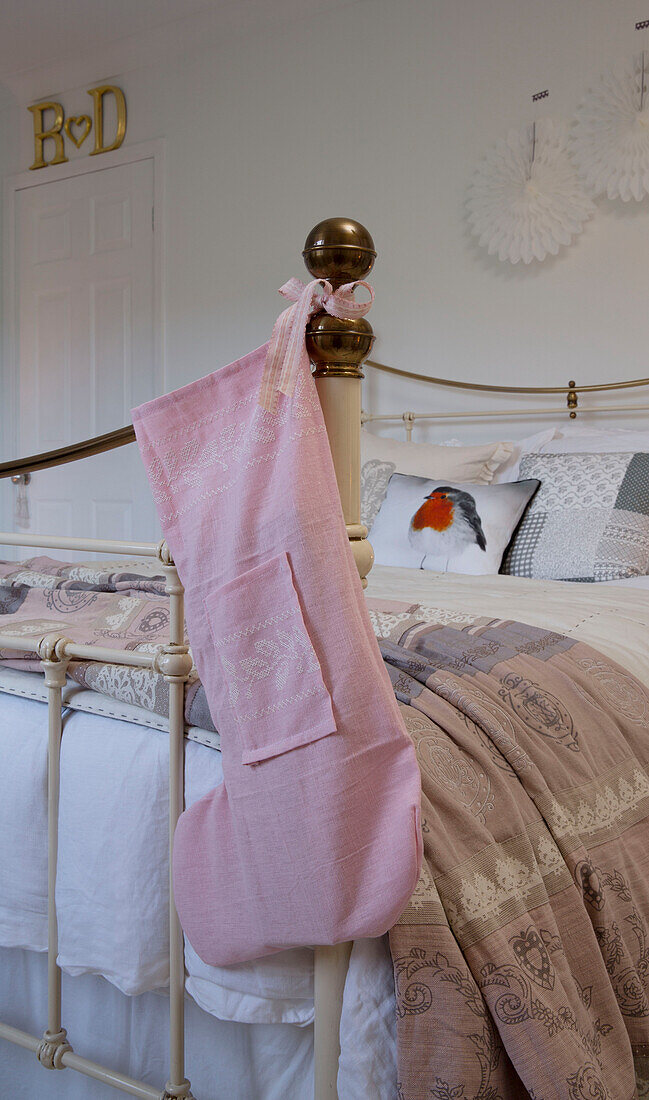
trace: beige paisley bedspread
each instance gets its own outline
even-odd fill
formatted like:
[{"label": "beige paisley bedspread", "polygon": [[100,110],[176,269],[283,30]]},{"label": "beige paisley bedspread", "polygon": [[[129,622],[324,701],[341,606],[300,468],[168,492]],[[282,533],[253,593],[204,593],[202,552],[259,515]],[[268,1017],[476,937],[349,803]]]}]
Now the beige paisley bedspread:
[{"label": "beige paisley bedspread", "polygon": [[404,915],[390,933],[397,997],[399,1100],[625,1100],[649,1094],[645,1078],[649,1036],[649,691],[623,669],[579,641],[545,629],[501,619],[471,619],[465,613],[450,623],[444,610],[370,604],[383,655],[417,751],[422,774],[425,859],[419,884]]}]

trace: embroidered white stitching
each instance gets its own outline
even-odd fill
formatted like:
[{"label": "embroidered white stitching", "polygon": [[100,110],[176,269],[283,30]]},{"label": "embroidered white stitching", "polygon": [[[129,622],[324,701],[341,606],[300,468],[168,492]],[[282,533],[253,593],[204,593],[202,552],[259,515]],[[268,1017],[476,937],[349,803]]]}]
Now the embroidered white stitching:
[{"label": "embroidered white stitching", "polygon": [[635,768],[631,776],[627,778],[623,775],[612,779],[600,792],[595,803],[589,806],[584,799],[573,809],[559,801],[557,797],[551,796],[552,829],[558,838],[573,835],[582,836],[590,836],[601,830],[615,826],[627,812],[635,810],[649,795],[649,779],[639,768]]},{"label": "embroidered white stitching", "polygon": [[[230,481],[211,489],[206,490],[194,498],[182,508],[175,511],[160,514],[160,522],[171,522],[183,516],[198,504],[206,501],[232,488],[237,482],[237,477]],[[251,469],[265,462],[271,461],[288,449],[289,443],[299,438],[312,434],[325,434],[326,430],[325,426],[316,426],[291,435],[289,442],[285,446],[270,453],[260,456],[241,465],[238,470]],[[166,489],[160,490],[155,494],[157,502],[161,506],[167,501],[172,503],[171,486],[168,482]]]},{"label": "embroidered white stitching", "polygon": [[274,624],[298,613],[298,608],[292,608],[276,614],[257,624],[237,631],[215,640],[215,645],[219,648],[236,640],[250,635],[255,633],[263,628]]},{"label": "embroidered white stitching", "polygon": [[318,685],[313,686],[287,699],[279,701],[275,703],[262,708],[257,711],[238,715],[239,720],[255,720],[285,708],[295,702],[300,701],[317,693],[318,689]]},{"label": "embroidered white stitching", "polygon": [[[257,394],[252,394],[193,422],[157,439],[144,442],[140,445],[142,449],[153,449],[178,438],[186,437],[188,433],[240,409],[244,407],[257,399]],[[293,402],[294,411],[299,416],[304,416],[315,407],[315,402],[309,401],[303,393],[305,378],[299,378],[296,387]],[[273,427],[285,421],[288,414],[289,407],[287,403],[279,414],[274,417],[260,409],[260,415],[265,423]]]},{"label": "embroidered white stitching", "polygon": [[274,637],[257,639],[253,647],[256,654],[232,659],[221,657],[224,668],[228,676],[228,688],[231,704],[235,705],[242,696],[249,699],[253,696],[253,685],[272,676],[277,690],[285,689],[291,673],[302,675],[318,668],[317,659],[304,629],[299,627],[290,631],[277,630]]},{"label": "embroidered white stitching", "polygon": [[233,405],[217,410],[213,413],[173,431],[167,435],[154,440],[146,441],[141,444],[142,449],[149,449],[157,447],[180,437],[185,437],[188,433],[230,413],[256,400],[256,395],[254,394],[234,403]]},{"label": "embroidered white stitching", "polygon": [[198,440],[187,441],[178,452],[167,450],[161,456],[156,454],[151,461],[148,477],[154,493],[159,494],[158,486],[170,486],[181,480],[191,487],[200,483],[203,471],[217,464],[224,472],[228,470],[240,447],[244,431],[244,425],[225,426],[214,439],[202,441]]}]

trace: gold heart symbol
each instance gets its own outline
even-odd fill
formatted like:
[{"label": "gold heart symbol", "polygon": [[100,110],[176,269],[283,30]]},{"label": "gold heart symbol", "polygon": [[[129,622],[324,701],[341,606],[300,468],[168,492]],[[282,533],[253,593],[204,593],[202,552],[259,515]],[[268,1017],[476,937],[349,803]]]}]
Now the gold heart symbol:
[{"label": "gold heart symbol", "polygon": [[[91,117],[85,114],[80,116],[70,116],[65,123],[65,130],[68,136],[78,149],[79,149],[89,134],[92,123]],[[80,128],[83,127],[83,131],[80,137],[76,137],[72,130],[73,125]]]}]

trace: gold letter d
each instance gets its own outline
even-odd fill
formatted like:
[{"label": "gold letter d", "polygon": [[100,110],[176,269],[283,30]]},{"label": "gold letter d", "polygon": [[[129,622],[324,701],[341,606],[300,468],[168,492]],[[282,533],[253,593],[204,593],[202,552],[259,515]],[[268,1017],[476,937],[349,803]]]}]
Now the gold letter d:
[{"label": "gold letter d", "polygon": [[[90,155],[95,155],[114,150],[120,147],[124,139],[126,130],[126,106],[124,94],[121,89],[110,85],[104,85],[87,91],[93,97],[94,105],[94,124],[95,146]],[[109,93],[115,96],[117,116],[117,129],[114,141],[109,145],[103,145],[103,104],[104,96]]]}]

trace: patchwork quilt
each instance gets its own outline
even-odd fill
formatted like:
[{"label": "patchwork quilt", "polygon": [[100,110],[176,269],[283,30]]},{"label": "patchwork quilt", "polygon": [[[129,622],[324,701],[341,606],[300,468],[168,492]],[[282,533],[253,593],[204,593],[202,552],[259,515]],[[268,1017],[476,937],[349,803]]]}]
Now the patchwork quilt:
[{"label": "patchwork quilt", "polygon": [[[147,564],[117,571],[114,563],[65,563],[43,555],[21,562],[0,562],[0,633],[17,634],[34,641],[34,652],[19,656],[13,651],[0,649],[0,662],[13,668],[41,671],[36,651],[40,638],[49,633],[59,633],[79,644],[151,653],[169,640],[169,600],[165,592],[165,577]],[[162,716],[168,716],[168,687],[163,677],[153,671],[90,661],[78,661],[69,663],[68,675],[79,684],[109,697],[138,706]],[[185,701],[185,718],[187,725],[214,730],[196,670],[192,671],[188,682]]]}]

